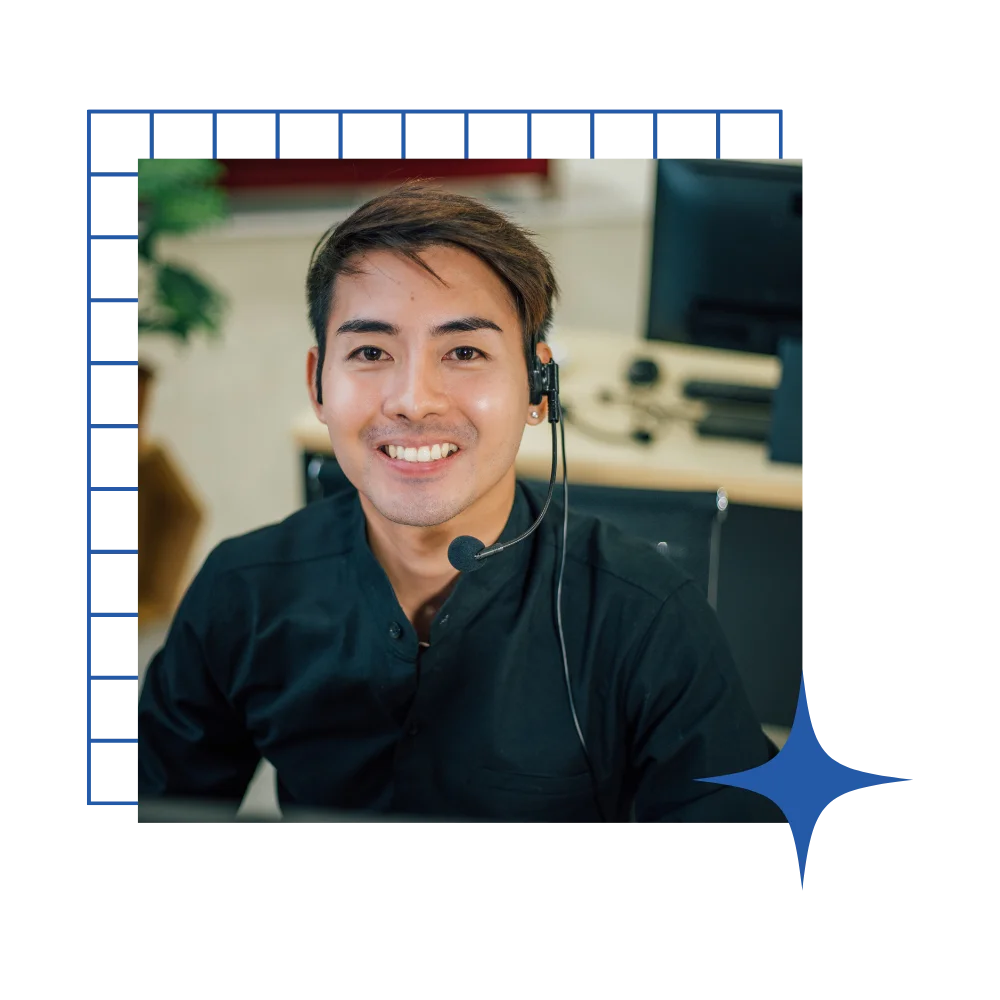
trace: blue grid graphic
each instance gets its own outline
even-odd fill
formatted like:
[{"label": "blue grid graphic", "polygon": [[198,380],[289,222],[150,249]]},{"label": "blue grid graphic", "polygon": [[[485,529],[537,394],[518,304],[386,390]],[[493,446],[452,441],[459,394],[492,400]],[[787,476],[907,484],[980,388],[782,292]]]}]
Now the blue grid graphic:
[{"label": "blue grid graphic", "polygon": [[715,157],[722,159],[722,124],[724,115],[774,115],[777,120],[778,144],[775,156],[782,161],[785,157],[785,108],[677,108],[663,107],[629,108],[464,108],[459,107],[417,108],[218,108],[204,107],[182,108],[103,108],[88,112],[87,143],[87,160],[88,178],[135,177],[134,173],[117,171],[91,172],[93,116],[147,115],[146,155],[151,157],[155,154],[154,125],[156,115],[211,115],[212,159],[219,157],[219,116],[266,115],[271,117],[274,142],[272,157],[281,159],[281,115],[337,115],[337,158],[344,159],[344,115],[399,115],[399,157],[406,160],[406,118],[411,115],[462,115],[465,122],[465,159],[472,155],[472,114],[482,116],[525,115],[526,156],[530,159],[534,158],[532,121],[535,115],[587,115],[588,155],[591,159],[597,156],[597,118],[619,115],[650,115],[653,122],[652,158],[659,159],[659,123],[661,115],[712,115],[715,120]]},{"label": "blue grid graphic", "polygon": [[[87,736],[86,758],[87,774],[86,802],[88,806],[136,806],[136,801],[96,800],[94,790],[94,746],[110,743],[138,743],[135,737],[94,737],[94,680],[115,678],[138,680],[138,675],[99,675],[94,673],[94,624],[102,619],[117,620],[136,617],[136,611],[103,612],[94,610],[94,568],[97,555],[135,555],[138,550],[132,547],[94,545],[94,506],[97,493],[136,493],[136,486],[94,486],[94,436],[96,431],[107,430],[136,431],[137,424],[94,424],[93,373],[96,367],[136,368],[138,364],[136,360],[100,359],[94,358],[94,306],[102,303],[137,304],[139,298],[123,298],[119,296],[98,296],[94,294],[94,244],[99,240],[136,240],[136,234],[112,235],[94,233],[94,181],[119,178],[135,179],[136,171],[107,170],[101,171],[94,170],[94,112],[87,112],[87,132],[86,169],[87,199],[86,213],[87,291],[84,305],[87,327],[87,356],[86,431],[87,445],[86,468],[87,485],[86,504],[87,513],[86,538],[87,579],[85,612],[87,620],[87,692],[86,696]],[[147,148],[152,150],[154,118],[150,116],[147,121]]]},{"label": "blue grid graphic", "polygon": [[[553,140],[545,137],[546,116],[581,117],[586,130],[581,132],[589,142],[589,158],[595,158],[598,143],[602,141],[601,126],[607,119],[627,116],[632,125],[638,124],[639,145],[632,148],[626,155],[656,158],[660,155],[689,155],[703,158],[710,153],[701,148],[690,153],[661,149],[662,126],[676,120],[672,116],[703,116],[702,121],[714,126],[714,156],[722,157],[723,115],[756,116],[754,120],[764,126],[754,149],[744,149],[726,154],[756,158],[783,157],[783,111],[778,109],[604,109],[597,111],[574,109],[560,110],[494,109],[469,111],[465,110],[347,109],[336,110],[158,109],[103,109],[88,111],[87,142],[87,285],[88,301],[87,324],[87,363],[88,369],[87,392],[87,524],[88,565],[87,582],[88,596],[87,663],[87,804],[92,805],[136,805],[134,784],[126,787],[119,774],[118,783],[123,792],[105,797],[94,796],[94,746],[130,745],[134,748],[138,742],[135,738],[106,736],[95,738],[92,731],[94,682],[107,683],[138,682],[138,675],[131,673],[92,673],[94,665],[92,661],[93,623],[95,619],[138,619],[137,593],[128,606],[109,610],[102,604],[100,610],[95,610],[94,575],[95,557],[122,560],[138,556],[138,550],[133,548],[93,548],[93,509],[95,496],[110,493],[137,493],[138,486],[94,481],[93,474],[95,434],[100,434],[102,453],[105,447],[119,450],[119,468],[129,468],[120,459],[125,452],[121,445],[130,439],[114,437],[137,430],[137,423],[93,423],[92,372],[102,366],[137,366],[138,361],[129,359],[94,359],[92,342],[94,305],[106,305],[124,308],[138,303],[138,298],[130,295],[94,295],[95,246],[120,245],[120,241],[138,240],[138,222],[136,232],[106,233],[94,234],[93,229],[93,178],[137,178],[138,159],[154,157],[158,151],[160,156],[208,157],[217,158],[220,154],[220,116],[250,116],[273,117],[273,133],[250,135],[250,142],[258,144],[244,152],[237,152],[236,158],[282,157],[282,117],[287,117],[286,125],[295,126],[292,116],[316,116],[317,121],[330,121],[329,116],[336,116],[336,156],[344,158],[344,121],[355,116],[399,116],[398,150],[387,154],[383,150],[375,154],[407,158],[407,120],[411,118],[411,124],[418,125],[420,116],[445,116],[460,120],[463,157],[470,158],[470,116],[474,116],[473,139],[479,141],[489,137],[491,120],[499,123],[501,116],[513,116],[515,123],[515,144],[506,155],[511,158],[532,157],[534,148],[537,155],[558,158],[565,156],[578,158],[587,156],[585,145],[581,145],[578,152],[569,154],[538,152],[541,144],[551,145]],[[204,146],[178,152],[175,143],[172,149],[166,127],[157,136],[157,116],[185,116],[198,127],[204,122]],[[116,131],[102,127],[115,122],[115,116],[139,116],[135,123],[138,127]],[[516,141],[517,116],[523,116],[523,145],[517,148]],[[602,146],[599,153],[603,158],[621,154]],[[130,281],[130,288],[114,288],[116,292],[133,291],[134,287]],[[101,127],[102,135],[95,139],[95,124]],[[289,131],[286,127],[285,142],[288,157]],[[106,291],[104,271],[102,262],[102,291]],[[233,152],[224,148],[221,155],[231,156]],[[122,732],[127,727],[127,720],[122,717]],[[101,788],[108,788],[109,782],[102,779]],[[332,123],[329,138],[332,153]],[[101,566],[116,566],[112,561]],[[210,117],[210,152],[208,141]],[[358,155],[352,148],[348,155]],[[164,127],[170,123],[164,118]],[[143,125],[142,116],[148,120]],[[411,150],[413,133],[411,128]]]}]

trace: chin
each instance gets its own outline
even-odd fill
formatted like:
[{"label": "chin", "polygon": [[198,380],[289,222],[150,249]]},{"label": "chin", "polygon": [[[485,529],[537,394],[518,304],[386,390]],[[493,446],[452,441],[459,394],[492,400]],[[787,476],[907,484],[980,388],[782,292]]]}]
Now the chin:
[{"label": "chin", "polygon": [[418,499],[412,498],[404,501],[397,496],[389,497],[382,497],[365,494],[380,514],[388,520],[398,524],[417,527],[432,527],[441,525],[451,520],[464,510],[473,501],[457,502],[451,498],[426,497]]}]

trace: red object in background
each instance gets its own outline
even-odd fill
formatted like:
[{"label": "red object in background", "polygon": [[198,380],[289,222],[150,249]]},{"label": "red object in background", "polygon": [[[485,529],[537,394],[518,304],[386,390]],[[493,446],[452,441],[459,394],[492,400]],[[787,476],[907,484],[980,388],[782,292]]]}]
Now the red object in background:
[{"label": "red object in background", "polygon": [[470,178],[517,175],[535,175],[545,178],[549,177],[549,162],[545,159],[502,160],[498,159],[390,160],[367,159],[276,160],[223,159],[219,161],[227,168],[220,182],[223,188],[233,191],[242,190],[377,184],[381,182],[400,182],[412,178]]}]

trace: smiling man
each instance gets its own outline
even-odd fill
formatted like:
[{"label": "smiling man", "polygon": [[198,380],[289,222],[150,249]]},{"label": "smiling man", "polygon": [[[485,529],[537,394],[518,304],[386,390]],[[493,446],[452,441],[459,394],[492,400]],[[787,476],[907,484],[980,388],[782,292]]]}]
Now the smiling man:
[{"label": "smiling man", "polygon": [[[768,801],[739,789],[694,781],[755,766],[767,760],[767,744],[746,699],[714,615],[695,585],[651,547],[595,519],[570,513],[564,554],[561,504],[527,539],[465,575],[448,562],[449,543],[463,534],[491,543],[512,541],[536,522],[544,499],[516,479],[514,464],[525,426],[547,420],[547,403],[531,404],[528,362],[552,360],[545,338],[557,289],[550,262],[526,232],[478,201],[415,182],[376,197],[323,237],[313,253],[307,280],[309,315],[317,343],[308,353],[307,380],[316,416],[328,429],[333,453],[354,489],[311,505],[280,523],[223,543],[211,554],[182,602],[165,644],[148,668],[139,708],[139,795],[240,800],[261,757],[275,765],[281,805],[431,817],[530,820],[781,820]],[[556,576],[563,554],[566,568],[562,597],[566,660],[557,634]]]},{"label": "smiling man", "polygon": [[[511,295],[488,264],[457,246],[431,245],[415,259],[382,249],[368,252],[356,271],[318,279],[337,283],[327,320],[313,319],[329,338],[309,353],[308,377],[318,418],[328,427],[333,451],[347,478],[357,487],[372,551],[385,571],[401,608],[425,643],[433,614],[457,578],[446,556],[451,539],[462,533],[492,539],[499,537],[511,511],[515,488],[514,462],[526,422],[545,420],[545,406],[529,407],[521,322]],[[539,350],[544,361],[551,358],[547,344]],[[542,284],[554,285],[550,270]]]}]

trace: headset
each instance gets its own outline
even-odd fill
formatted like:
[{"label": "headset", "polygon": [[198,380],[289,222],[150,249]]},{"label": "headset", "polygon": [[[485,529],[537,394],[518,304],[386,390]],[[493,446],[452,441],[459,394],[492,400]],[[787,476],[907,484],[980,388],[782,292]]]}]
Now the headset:
[{"label": "headset", "polygon": [[523,541],[539,527],[549,507],[553,494],[557,469],[557,424],[561,442],[562,459],[563,513],[562,539],[556,589],[556,619],[565,683],[573,721],[590,777],[595,801],[601,820],[605,820],[595,772],[576,710],[569,670],[562,620],[562,594],[568,534],[568,490],[565,448],[565,424],[563,420],[559,396],[559,369],[556,361],[542,362],[537,355],[537,337],[533,337],[528,370],[531,405],[539,405],[543,398],[547,399],[548,420],[552,431],[552,460],[549,485],[545,502],[537,519],[525,532],[509,542],[495,544],[487,548],[480,540],[468,535],[458,536],[449,544],[448,557],[453,567],[462,572],[471,572],[481,567],[486,559]]}]

